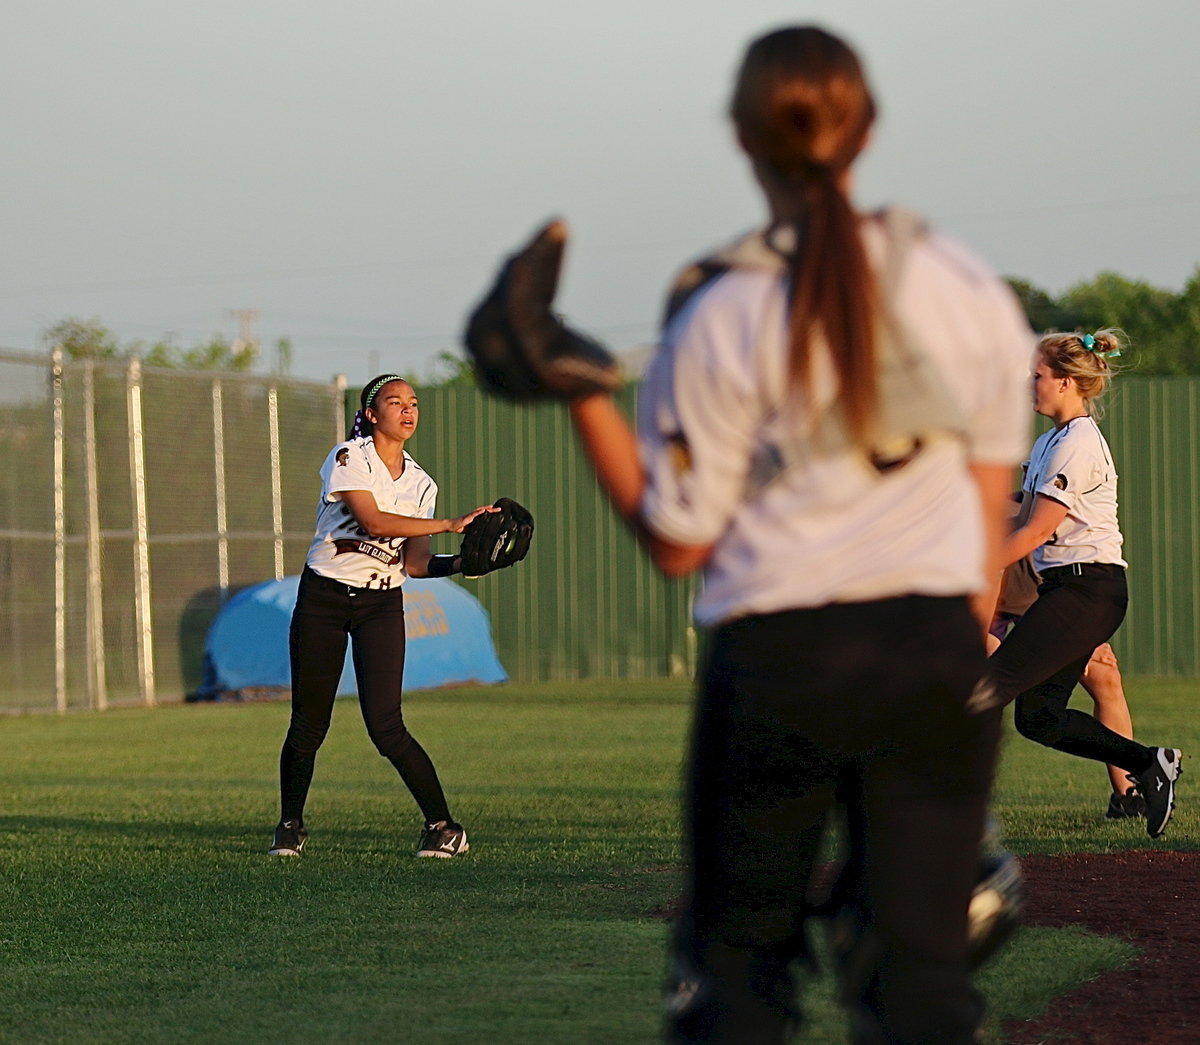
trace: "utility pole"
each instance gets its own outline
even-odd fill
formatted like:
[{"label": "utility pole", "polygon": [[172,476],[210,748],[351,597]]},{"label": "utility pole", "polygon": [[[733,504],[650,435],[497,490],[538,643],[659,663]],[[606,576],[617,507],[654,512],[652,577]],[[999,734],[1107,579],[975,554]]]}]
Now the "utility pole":
[{"label": "utility pole", "polygon": [[254,309],[234,309],[229,311],[229,315],[238,320],[239,332],[231,347],[231,355],[235,358],[243,352],[252,348],[257,350],[259,342],[254,332],[254,325],[259,316],[259,311]]}]

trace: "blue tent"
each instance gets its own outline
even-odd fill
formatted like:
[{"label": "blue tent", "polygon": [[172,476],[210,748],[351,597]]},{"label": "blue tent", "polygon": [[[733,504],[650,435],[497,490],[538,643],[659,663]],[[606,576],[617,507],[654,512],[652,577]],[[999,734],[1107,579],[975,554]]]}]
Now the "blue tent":
[{"label": "blue tent", "polygon": [[[409,579],[404,583],[406,651],[403,685],[404,691],[467,683],[500,683],[508,678],[494,651],[488,614],[475,597],[449,579]],[[299,576],[261,583],[238,592],[221,608],[209,629],[204,648],[204,679],[190,700],[214,699],[246,690],[290,687],[288,631],[299,582]],[[338,691],[340,695],[357,693],[349,648]]]}]

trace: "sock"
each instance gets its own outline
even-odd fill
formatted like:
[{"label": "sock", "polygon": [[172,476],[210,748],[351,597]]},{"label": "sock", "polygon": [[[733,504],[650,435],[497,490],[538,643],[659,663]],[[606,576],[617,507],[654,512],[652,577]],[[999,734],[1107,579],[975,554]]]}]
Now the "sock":
[{"label": "sock", "polygon": [[395,756],[389,756],[389,760],[396,769],[416,801],[427,824],[444,820],[448,822],[452,821],[444,793],[432,761],[418,742],[410,736],[402,752]]},{"label": "sock", "polygon": [[280,759],[281,817],[283,821],[294,820],[303,825],[303,813],[315,766],[315,754],[307,755],[301,753],[285,743],[282,749]]}]

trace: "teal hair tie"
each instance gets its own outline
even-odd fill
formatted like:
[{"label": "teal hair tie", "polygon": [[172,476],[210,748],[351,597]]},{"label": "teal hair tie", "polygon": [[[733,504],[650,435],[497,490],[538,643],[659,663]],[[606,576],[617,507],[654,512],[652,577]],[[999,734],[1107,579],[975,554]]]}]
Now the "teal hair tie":
[{"label": "teal hair tie", "polygon": [[1121,356],[1121,352],[1118,347],[1108,351],[1098,351],[1096,347],[1096,340],[1092,334],[1082,334],[1080,338],[1083,347],[1101,358],[1113,358]]}]

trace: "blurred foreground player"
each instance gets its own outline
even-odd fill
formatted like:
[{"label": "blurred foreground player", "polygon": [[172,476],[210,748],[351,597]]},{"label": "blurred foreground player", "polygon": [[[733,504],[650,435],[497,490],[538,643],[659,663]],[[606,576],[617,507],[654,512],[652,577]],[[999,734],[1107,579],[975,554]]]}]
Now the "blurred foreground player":
[{"label": "blurred foreground player", "polygon": [[518,400],[550,395],[570,400],[570,413],[605,490],[666,575],[704,572],[694,614],[709,636],[700,676],[686,815],[687,891],[675,947],[667,1035],[671,1042],[782,1043],[798,1020],[791,963],[802,950],[807,887],[837,790],[857,795],[865,840],[865,890],[880,951],[849,1002],[855,1042],[974,1042],[983,1004],[969,982],[967,922],[999,733],[999,712],[972,713],[965,705],[986,663],[982,635],[996,597],[985,578],[997,578],[1011,474],[1024,442],[1023,377],[1033,339],[1009,289],[972,255],[901,210],[859,215],[850,204],[852,165],[866,143],[875,109],[859,60],[843,42],[818,28],[786,28],[755,41],[744,58],[731,105],[735,128],[770,211],[767,227],[686,269],[672,291],[660,347],[641,390],[636,437],[610,395],[614,371],[601,346],[565,326],[550,310],[566,228],[553,223],[506,264],[494,289],[471,317],[466,339],[484,387]]}]

